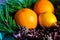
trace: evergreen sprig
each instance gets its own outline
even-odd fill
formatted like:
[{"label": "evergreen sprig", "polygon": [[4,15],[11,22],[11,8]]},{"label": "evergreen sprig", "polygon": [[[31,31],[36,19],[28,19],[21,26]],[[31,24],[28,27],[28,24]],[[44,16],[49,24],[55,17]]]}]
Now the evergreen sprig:
[{"label": "evergreen sprig", "polygon": [[[16,31],[13,29],[18,29],[19,28],[17,24],[16,24],[14,20],[9,14],[9,7],[6,5],[5,5],[0,4],[0,31],[2,31],[6,33],[14,33]],[[3,7],[4,6],[4,9]]]},{"label": "evergreen sprig", "polygon": [[33,4],[37,2],[37,0],[15,0],[11,1],[13,0],[7,0],[9,1],[5,1],[6,5],[8,5],[10,9],[9,11],[12,13],[17,11],[23,8],[31,8]]}]

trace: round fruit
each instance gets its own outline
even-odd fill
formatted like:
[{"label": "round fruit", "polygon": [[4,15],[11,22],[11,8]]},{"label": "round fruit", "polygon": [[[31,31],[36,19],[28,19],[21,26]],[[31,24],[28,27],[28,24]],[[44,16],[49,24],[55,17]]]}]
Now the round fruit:
[{"label": "round fruit", "polygon": [[43,27],[49,28],[53,26],[56,26],[57,22],[56,24],[57,20],[56,16],[52,13],[42,13],[44,14],[40,14],[39,17],[39,24]]},{"label": "round fruit", "polygon": [[14,17],[17,24],[23,26],[24,26],[29,29],[33,29],[36,28],[37,24],[37,17],[36,13],[32,10],[27,8],[23,8],[23,9],[18,11],[15,15]]},{"label": "round fruit", "polygon": [[46,12],[50,12],[54,13],[54,8],[53,4],[49,1],[39,1],[35,4],[34,9],[34,11],[38,14]]},{"label": "round fruit", "polygon": [[37,0],[40,1],[49,1],[47,0]]}]

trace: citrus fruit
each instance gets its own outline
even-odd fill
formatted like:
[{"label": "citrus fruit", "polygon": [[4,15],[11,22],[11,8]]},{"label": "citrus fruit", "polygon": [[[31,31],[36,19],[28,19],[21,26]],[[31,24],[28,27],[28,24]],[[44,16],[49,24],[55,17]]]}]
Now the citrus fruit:
[{"label": "citrus fruit", "polygon": [[17,24],[23,26],[24,26],[29,29],[33,29],[36,28],[37,24],[37,17],[36,13],[32,10],[28,8],[24,8],[20,10],[15,14],[15,16],[14,17]]},{"label": "citrus fruit", "polygon": [[46,12],[50,12],[54,13],[54,8],[53,4],[49,1],[38,1],[34,6],[34,11],[38,14]]},{"label": "citrus fruit", "polygon": [[57,22],[56,24],[57,20],[56,16],[52,13],[47,13],[49,12],[41,14],[39,16],[39,24],[43,27],[49,28],[53,26],[56,26]]},{"label": "citrus fruit", "polygon": [[37,0],[40,1],[49,1],[47,0]]}]

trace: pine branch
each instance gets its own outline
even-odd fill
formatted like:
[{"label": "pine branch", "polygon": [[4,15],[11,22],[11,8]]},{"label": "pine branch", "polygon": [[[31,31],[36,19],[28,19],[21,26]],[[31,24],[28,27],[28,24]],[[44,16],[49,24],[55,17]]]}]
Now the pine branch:
[{"label": "pine branch", "polygon": [[9,11],[12,13],[17,11],[23,8],[31,8],[32,4],[34,4],[38,1],[36,0],[15,0],[11,1],[13,0],[9,0],[5,2],[7,6],[8,5],[10,9]]},{"label": "pine branch", "polygon": [[2,20],[3,22],[5,18],[4,17],[2,5],[0,5],[0,22]]},{"label": "pine branch", "polygon": [[9,14],[9,7],[6,5],[5,5],[3,10],[2,5],[0,5],[0,31],[2,31],[6,33],[14,33],[16,31],[13,29],[19,29],[19,28],[13,19]]},{"label": "pine branch", "polygon": [[[6,5],[8,5],[10,9],[10,11],[13,10],[14,12],[20,9],[22,8],[22,4],[20,3],[18,2],[20,1],[14,0],[15,1],[9,0],[8,1],[7,3],[6,1]],[[15,10],[15,11],[14,11],[14,10]]]}]

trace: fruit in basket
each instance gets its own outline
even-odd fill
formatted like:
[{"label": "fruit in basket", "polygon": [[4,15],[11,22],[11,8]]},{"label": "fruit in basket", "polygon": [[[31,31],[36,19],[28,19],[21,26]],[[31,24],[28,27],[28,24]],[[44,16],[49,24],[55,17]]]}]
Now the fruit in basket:
[{"label": "fruit in basket", "polygon": [[35,4],[34,9],[34,11],[38,14],[46,12],[50,12],[54,13],[54,8],[53,4],[49,1],[39,1]]},{"label": "fruit in basket", "polygon": [[53,13],[47,12],[46,13],[40,14],[39,17],[39,24],[43,27],[49,28],[53,26],[56,26],[57,22],[57,18],[56,17]]},{"label": "fruit in basket", "polygon": [[37,24],[37,17],[36,13],[32,10],[28,8],[24,8],[20,10],[15,14],[15,16],[14,17],[17,24],[22,25],[20,26],[24,26],[29,29],[33,29],[36,28]]}]

